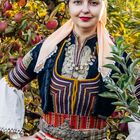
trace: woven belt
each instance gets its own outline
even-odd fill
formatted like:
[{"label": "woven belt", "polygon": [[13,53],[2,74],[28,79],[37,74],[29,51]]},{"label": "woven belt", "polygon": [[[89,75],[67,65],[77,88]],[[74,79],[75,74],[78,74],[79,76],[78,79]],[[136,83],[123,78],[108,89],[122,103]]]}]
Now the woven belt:
[{"label": "woven belt", "polygon": [[43,118],[47,123],[47,124],[51,125],[55,127],[57,127],[64,123],[66,121],[64,120],[69,120],[69,124],[70,128],[75,129],[87,129],[94,128],[101,129],[105,127],[106,127],[107,123],[106,125],[106,121],[97,117],[91,116],[84,116],[74,115],[62,114],[49,112],[48,114],[45,114],[44,113]]},{"label": "woven belt", "polygon": [[93,128],[91,129],[74,129],[70,128],[69,123],[70,125],[69,120],[65,120],[65,122],[61,125],[57,127],[55,127],[46,123],[44,119],[40,119],[39,129],[41,130],[39,135],[37,136],[38,140],[94,140],[92,139],[97,140],[102,140],[107,137],[107,132],[108,126],[104,127],[106,128],[100,129]]},{"label": "woven belt", "polygon": [[59,139],[55,138],[49,134],[42,132],[44,131],[39,131],[38,133],[37,131],[35,138],[37,138],[37,140],[61,140]]}]

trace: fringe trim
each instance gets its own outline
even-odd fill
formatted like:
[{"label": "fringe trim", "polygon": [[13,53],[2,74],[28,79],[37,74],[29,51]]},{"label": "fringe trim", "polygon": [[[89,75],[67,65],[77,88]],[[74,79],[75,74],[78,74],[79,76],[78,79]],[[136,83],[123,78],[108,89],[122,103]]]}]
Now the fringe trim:
[{"label": "fringe trim", "polygon": [[10,128],[4,128],[0,127],[0,131],[1,131],[6,134],[10,133],[8,132],[16,133],[22,135],[24,135],[23,130],[16,129]]}]

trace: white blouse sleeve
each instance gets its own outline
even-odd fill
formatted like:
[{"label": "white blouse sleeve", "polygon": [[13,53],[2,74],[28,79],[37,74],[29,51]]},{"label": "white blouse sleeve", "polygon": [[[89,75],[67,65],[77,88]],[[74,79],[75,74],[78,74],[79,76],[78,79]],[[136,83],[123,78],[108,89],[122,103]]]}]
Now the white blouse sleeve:
[{"label": "white blouse sleeve", "polygon": [[140,122],[129,122],[128,125],[129,135],[126,140],[140,140]]},{"label": "white blouse sleeve", "polygon": [[5,132],[12,132],[21,133],[22,131],[22,130],[24,119],[25,110],[24,109],[24,98],[23,93],[22,91],[15,88],[16,87],[12,87],[6,82],[6,78],[5,77],[0,80],[0,131]]}]

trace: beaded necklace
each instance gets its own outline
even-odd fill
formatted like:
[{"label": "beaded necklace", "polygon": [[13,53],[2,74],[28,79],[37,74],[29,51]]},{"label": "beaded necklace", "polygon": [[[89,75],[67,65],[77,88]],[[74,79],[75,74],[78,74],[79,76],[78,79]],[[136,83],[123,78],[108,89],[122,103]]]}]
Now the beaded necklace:
[{"label": "beaded necklace", "polygon": [[92,52],[89,46],[84,44],[86,44],[86,40],[82,47],[78,50],[78,44],[77,42],[74,44],[71,43],[71,38],[69,38],[66,43],[65,53],[65,57],[62,69],[62,75],[64,75],[71,78],[75,78],[80,80],[81,79],[85,79],[88,73],[89,67],[94,64],[94,63],[96,59],[96,50],[97,42],[96,45],[94,48],[94,51]]}]

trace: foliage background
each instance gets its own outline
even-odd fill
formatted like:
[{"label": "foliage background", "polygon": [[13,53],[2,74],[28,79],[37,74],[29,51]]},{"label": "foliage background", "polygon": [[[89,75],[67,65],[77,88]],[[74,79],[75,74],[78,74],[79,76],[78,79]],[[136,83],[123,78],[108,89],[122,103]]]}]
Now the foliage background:
[{"label": "foliage background", "polygon": [[[58,0],[30,0],[24,1],[26,0],[2,0],[0,4],[0,78],[7,74],[29,50],[36,44],[41,40],[53,32],[64,23],[69,17],[69,15],[64,1]],[[129,52],[133,52],[132,58],[135,59],[140,56],[140,0],[108,0],[108,20],[107,27],[111,35],[115,38],[120,37],[120,36],[124,38],[124,44],[129,46],[127,50]],[[38,95],[38,90],[37,81],[35,80],[23,88],[25,95],[25,103],[26,111],[25,122],[24,126],[25,134],[28,135],[34,133],[37,129],[38,119],[42,112],[40,108],[40,99]],[[119,139],[123,139],[122,133],[117,122],[112,122],[118,126],[116,130],[120,135]],[[116,132],[114,131],[117,137]]]}]

